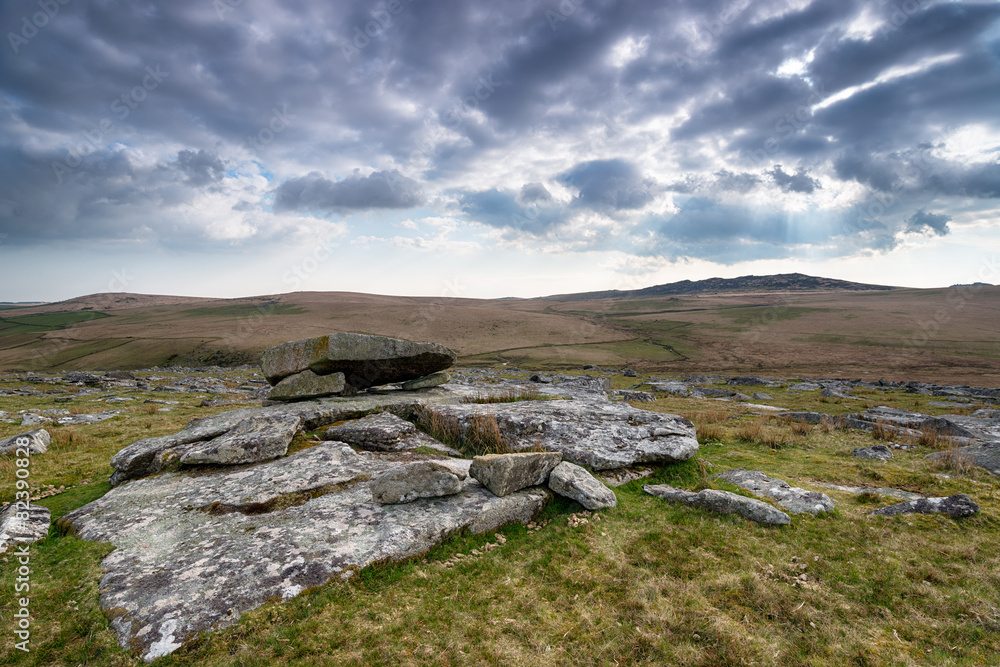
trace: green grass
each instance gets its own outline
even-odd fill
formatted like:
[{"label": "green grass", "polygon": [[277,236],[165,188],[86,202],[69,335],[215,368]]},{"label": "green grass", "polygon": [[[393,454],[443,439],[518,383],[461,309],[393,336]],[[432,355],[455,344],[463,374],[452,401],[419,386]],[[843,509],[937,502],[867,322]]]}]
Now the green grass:
[{"label": "green grass", "polygon": [[194,308],[177,312],[176,316],[195,317],[217,317],[232,318],[245,317],[259,312],[268,315],[285,315],[304,314],[310,312],[306,309],[288,304],[240,304],[236,305]]},{"label": "green grass", "polygon": [[72,311],[66,312],[42,313],[19,316],[0,318],[0,323],[33,328],[37,330],[54,330],[63,329],[70,325],[110,317],[110,315],[95,311]]},{"label": "green grass", "polygon": [[[234,626],[207,634],[153,665],[551,665],[586,664],[727,666],[732,665],[886,666],[905,665],[968,667],[995,664],[1000,649],[1000,500],[996,478],[980,470],[939,478],[943,468],[922,458],[934,448],[922,445],[883,463],[853,458],[850,449],[877,443],[871,433],[792,424],[767,417],[739,417],[739,404],[664,396],[640,407],[681,414],[713,433],[693,460],[660,468],[653,477],[617,488],[619,507],[585,517],[576,502],[556,498],[536,520],[538,528],[513,525],[489,535],[454,534],[427,553],[403,563],[371,566],[349,582],[337,581],[311,589],[292,600],[250,611]],[[54,532],[32,550],[33,653],[15,654],[9,640],[0,649],[0,662],[29,665],[143,665],[120,647],[97,602],[101,560],[111,548]],[[169,395],[183,404],[168,413],[149,412],[141,398],[165,395],[136,392],[137,402],[113,405],[128,415],[87,427],[54,427],[50,452],[32,459],[32,483],[69,486],[66,492],[40,501],[58,516],[106,492],[109,456],[136,438],[176,431],[190,418],[224,410],[197,408],[198,395]],[[641,492],[643,483],[665,483],[688,489],[719,488],[746,494],[711,477],[732,466],[756,469],[837,499],[837,510],[826,516],[795,515],[789,527],[767,527],[666,502]],[[981,505],[982,513],[959,522],[939,516],[868,517],[865,512],[896,501],[873,494],[854,495],[817,486],[815,480],[858,486],[891,486],[933,496],[968,493]],[[858,389],[863,401],[822,402],[817,392],[791,393],[764,387],[729,387],[747,393],[760,390],[775,396],[774,405],[840,414],[880,403],[913,410],[938,397]],[[50,397],[0,396],[0,410],[53,406]],[[772,448],[764,438],[742,437],[739,430],[755,424],[786,439],[781,448]],[[0,459],[0,496],[9,499],[14,464]],[[14,568],[0,557],[0,589],[12,591]],[[10,619],[12,595],[0,596],[0,624]],[[0,436],[23,431],[19,426],[0,423]],[[613,376],[613,385],[632,385],[642,380]]]}]

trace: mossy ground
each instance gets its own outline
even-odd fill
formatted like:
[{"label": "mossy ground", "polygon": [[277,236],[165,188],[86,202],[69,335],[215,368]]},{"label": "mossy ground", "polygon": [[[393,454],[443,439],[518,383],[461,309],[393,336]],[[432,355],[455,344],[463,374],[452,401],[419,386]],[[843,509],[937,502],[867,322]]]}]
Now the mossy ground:
[{"label": "mossy ground", "polygon": [[[405,563],[366,568],[351,581],[329,583],[282,604],[271,604],[245,614],[238,625],[207,634],[155,664],[168,665],[652,664],[661,665],[991,665],[1000,653],[1000,505],[996,478],[984,472],[955,471],[922,459],[939,445],[921,445],[884,463],[853,458],[850,449],[879,443],[871,434],[742,415],[739,404],[658,395],[658,401],[635,406],[684,415],[699,425],[703,443],[698,457],[617,489],[619,507],[579,520],[580,506],[557,498],[538,519],[542,528],[506,527],[502,547],[484,550],[494,535],[455,535],[424,556]],[[7,627],[0,660],[11,665],[143,665],[120,646],[97,602],[100,562],[111,548],[54,532],[32,548],[32,651],[14,651],[10,621],[14,603],[12,562],[0,562],[0,618]],[[177,431],[191,418],[229,409],[196,407],[203,395],[136,393],[133,403],[92,405],[123,410],[128,415],[90,426],[54,427],[52,448],[31,462],[31,480],[37,485],[65,485],[69,490],[39,501],[60,515],[104,493],[111,454],[135,439]],[[710,477],[731,466],[758,469],[808,489],[826,492],[838,501],[836,511],[821,517],[795,515],[789,527],[769,528],[668,503],[641,492],[642,483],[667,483],[684,488],[733,488]],[[873,494],[854,495],[814,485],[817,480],[854,486],[895,487],[933,496],[967,493],[982,507],[979,515],[959,521],[939,516],[868,517],[866,511],[896,501]],[[938,399],[895,391],[859,391],[861,401],[820,401],[818,392],[794,393],[762,387],[731,387],[744,392],[765,391],[783,408],[841,414],[880,404],[942,414],[925,403]],[[0,411],[53,406],[50,398],[0,397]],[[13,494],[13,463],[0,460],[0,498]],[[149,412],[146,396],[182,401],[172,412]],[[615,388],[630,387],[644,380],[615,377]],[[2,423],[0,436],[26,430]]]}]

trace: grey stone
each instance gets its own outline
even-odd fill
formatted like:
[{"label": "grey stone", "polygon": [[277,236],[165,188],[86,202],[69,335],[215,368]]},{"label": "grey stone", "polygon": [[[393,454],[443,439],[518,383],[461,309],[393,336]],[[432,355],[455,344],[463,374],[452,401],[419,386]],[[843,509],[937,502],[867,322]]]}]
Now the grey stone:
[{"label": "grey stone", "polygon": [[17,449],[28,449],[29,454],[41,454],[46,452],[51,442],[50,433],[44,429],[37,429],[1,440],[0,441],[0,455],[4,454],[15,453]]},{"label": "grey stone", "polygon": [[1000,441],[994,441],[975,444],[932,453],[923,458],[930,460],[955,460],[967,462],[977,467],[983,468],[994,475],[1000,476]]},{"label": "grey stone", "polygon": [[1000,410],[994,409],[978,409],[972,413],[972,417],[982,419],[1000,419]]},{"label": "grey stone", "polygon": [[323,375],[318,375],[311,370],[307,369],[284,378],[271,389],[268,398],[275,401],[288,401],[317,398],[344,393],[346,385],[344,374],[339,372]]},{"label": "grey stone", "polygon": [[641,466],[633,466],[635,467],[622,468],[598,471],[596,477],[609,487],[620,487],[633,481],[646,478],[651,476],[657,472],[656,468]]},{"label": "grey stone", "polygon": [[813,482],[815,485],[856,494],[867,493],[875,493],[905,500],[916,500],[924,497],[922,495],[897,489],[885,487],[856,487],[833,484],[829,483]]},{"label": "grey stone", "polygon": [[751,397],[742,393],[738,392],[731,398],[737,401],[746,401],[751,400]]},{"label": "grey stone", "polygon": [[637,377],[637,372],[632,369],[627,369],[623,371],[623,376],[633,378]]},{"label": "grey stone", "polygon": [[528,487],[545,484],[550,472],[561,461],[562,455],[556,452],[527,452],[529,453],[491,454],[473,457],[469,474],[479,481],[497,496],[502,497]]},{"label": "grey stone", "polygon": [[766,497],[777,501],[778,505],[793,513],[810,513],[815,515],[820,512],[831,511],[834,506],[833,500],[823,493],[809,491],[796,487],[792,487],[785,481],[770,477],[760,471],[753,471],[737,468],[714,475],[718,478],[745,489],[756,495]]},{"label": "grey stone", "polygon": [[135,375],[129,371],[116,370],[105,373],[105,377],[116,380],[136,380]]},{"label": "grey stone", "polygon": [[780,386],[780,382],[763,378],[756,376],[739,376],[728,379],[727,384],[741,386],[752,386],[756,385],[763,386]]},{"label": "grey stone", "polygon": [[548,479],[548,486],[554,493],[574,500],[588,510],[597,510],[617,507],[617,498],[614,492],[592,476],[587,470],[582,467],[566,461],[562,461],[551,470]]},{"label": "grey stone", "polygon": [[26,413],[21,418],[21,426],[35,426],[44,424],[48,424],[53,422],[52,418],[32,413]]},{"label": "grey stone", "polygon": [[450,456],[461,456],[460,452],[419,431],[412,423],[388,412],[381,412],[332,426],[324,432],[324,440],[338,440],[367,450],[395,452],[416,449],[420,447],[426,447]]},{"label": "grey stone", "polygon": [[648,392],[628,390],[614,390],[610,393],[612,397],[620,397],[623,401],[646,402],[655,402],[656,400],[655,396]]},{"label": "grey stone", "polygon": [[[530,489],[499,498],[469,478],[459,494],[396,505],[373,503],[369,480],[401,464],[402,455],[354,451],[340,443],[324,442],[286,457],[248,468],[227,469],[196,475],[170,472],[117,487],[97,500],[60,518],[59,525],[83,539],[110,543],[116,547],[102,562],[100,603],[123,647],[135,649],[146,661],[171,652],[204,631],[235,624],[243,613],[273,600],[286,600],[336,577],[345,578],[373,563],[402,561],[423,554],[450,534],[464,530],[476,533],[492,531],[507,523],[531,521],[552,495],[545,488]],[[469,461],[453,461],[456,467]]]},{"label": "grey stone", "polygon": [[376,502],[386,504],[408,503],[418,499],[445,496],[459,493],[463,487],[462,481],[467,475],[462,471],[461,478],[453,468],[433,461],[420,461],[386,471],[371,481],[372,498]]},{"label": "grey stone", "polygon": [[77,371],[71,371],[64,376],[64,381],[68,383],[80,383],[88,385],[101,385],[101,378],[93,374]]},{"label": "grey stone", "polygon": [[755,392],[752,397],[755,400],[774,400],[773,397],[765,393],[759,392]]},{"label": "grey stone", "polygon": [[887,445],[876,445],[868,447],[853,449],[852,455],[859,458],[871,459],[885,461],[892,458],[892,451]]},{"label": "grey stone", "polygon": [[491,405],[462,404],[458,405],[430,405],[425,408],[428,413],[451,422],[464,431],[485,420],[494,419],[509,448],[514,451],[524,451],[538,448],[561,453],[565,459],[596,471],[648,463],[666,463],[686,460],[698,451],[693,423],[679,416],[638,409],[623,402],[610,402],[603,396],[599,399],[537,400]]},{"label": "grey stone", "polygon": [[540,374],[534,374],[530,376],[529,381],[537,383],[548,384],[552,383],[552,378],[548,376]]},{"label": "grey stone", "polygon": [[692,391],[691,387],[686,384],[679,382],[664,382],[660,383],[651,383],[651,390],[654,392],[665,392],[673,395],[684,396],[688,396]]},{"label": "grey stone", "polygon": [[437,387],[450,381],[451,377],[449,373],[445,372],[438,372],[418,378],[406,381],[402,383],[401,388],[407,391]]},{"label": "grey stone", "polygon": [[713,398],[718,397],[729,398],[737,396],[737,392],[727,390],[717,389],[709,387],[696,387],[691,389],[699,391],[703,396]]},{"label": "grey stone", "polygon": [[822,387],[820,385],[815,383],[809,382],[802,382],[791,385],[787,389],[787,391],[793,391],[797,392],[802,391],[812,391],[820,389]]},{"label": "grey stone", "polygon": [[201,464],[233,465],[259,462],[283,456],[292,440],[301,427],[303,419],[298,415],[277,415],[254,415],[239,422],[230,430],[224,434],[205,442],[191,443],[179,457],[179,463],[187,465]]},{"label": "grey stone", "polygon": [[448,368],[453,365],[457,357],[456,353],[440,344],[410,341],[382,336],[350,333],[339,333],[285,343],[266,350],[262,356],[261,364],[265,377],[274,385],[287,376],[309,369],[321,376],[337,372],[344,373],[348,384],[358,389],[419,378]]},{"label": "grey stone", "polygon": [[928,514],[933,513],[942,513],[954,518],[961,518],[970,516],[979,512],[979,507],[967,494],[958,494],[947,497],[925,498],[903,502],[869,512],[869,514],[879,516],[889,516],[901,514],[916,513]]},{"label": "grey stone", "polygon": [[0,553],[4,553],[15,544],[29,544],[45,539],[49,532],[51,517],[51,513],[49,509],[40,505],[22,502],[13,502],[0,510]]},{"label": "grey stone", "polygon": [[820,396],[824,398],[835,398],[859,400],[857,396],[851,395],[842,390],[830,387],[826,387],[821,391]]},{"label": "grey stone", "polygon": [[772,506],[762,501],[738,495],[730,492],[710,489],[705,489],[697,493],[683,490],[667,485],[644,485],[643,490],[647,493],[674,502],[687,504],[721,514],[737,514],[749,520],[766,525],[785,525],[790,523],[790,517]]}]

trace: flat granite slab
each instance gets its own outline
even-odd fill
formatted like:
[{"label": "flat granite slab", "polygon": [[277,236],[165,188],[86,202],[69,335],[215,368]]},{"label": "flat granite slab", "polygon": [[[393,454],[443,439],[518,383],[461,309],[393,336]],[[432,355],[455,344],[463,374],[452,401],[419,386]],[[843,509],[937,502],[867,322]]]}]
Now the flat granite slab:
[{"label": "flat granite slab", "polygon": [[[399,561],[423,553],[458,529],[487,532],[512,522],[529,522],[551,498],[549,491],[535,486],[499,499],[469,476],[459,494],[396,505],[383,505],[373,502],[369,479],[415,458],[411,455],[354,451],[343,442],[329,441],[269,463],[210,471],[166,473],[120,485],[99,499],[62,517],[57,525],[83,539],[112,543],[116,548],[102,563],[99,601],[124,647],[133,649],[147,661],[172,652],[204,630],[232,625],[242,614],[271,600],[288,600],[306,589],[352,573],[378,561]],[[470,460],[441,460],[443,464],[467,473]]]}]

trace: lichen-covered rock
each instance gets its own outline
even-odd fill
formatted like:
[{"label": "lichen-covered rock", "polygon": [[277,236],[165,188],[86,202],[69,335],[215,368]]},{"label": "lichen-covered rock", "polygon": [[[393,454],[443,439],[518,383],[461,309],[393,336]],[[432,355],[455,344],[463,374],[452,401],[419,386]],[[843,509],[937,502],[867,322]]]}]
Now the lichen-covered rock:
[{"label": "lichen-covered rock", "polygon": [[346,385],[344,373],[333,373],[326,375],[318,375],[311,370],[307,369],[284,378],[273,387],[268,395],[268,400],[283,401],[288,401],[308,399],[340,394],[345,391]]},{"label": "lichen-covered rock", "polygon": [[389,412],[381,412],[345,422],[329,427],[324,434],[324,440],[338,440],[367,450],[394,452],[416,449],[420,447],[426,447],[450,456],[461,456],[460,452],[419,431],[413,424]]},{"label": "lichen-covered rock", "polygon": [[885,445],[875,445],[869,447],[852,449],[852,455],[856,457],[861,458],[885,461],[891,459],[893,455],[891,449]]},{"label": "lichen-covered rock", "polygon": [[283,456],[292,440],[301,427],[303,420],[300,415],[276,414],[252,416],[241,421],[232,429],[224,434],[205,442],[193,443],[179,458],[179,463],[187,465],[203,464],[232,465],[260,462]]},{"label": "lichen-covered rock", "polygon": [[[546,489],[532,488],[499,499],[472,479],[465,479],[461,493],[407,504],[385,505],[373,502],[369,479],[402,464],[403,455],[353,451],[343,443],[325,442],[286,457],[251,467],[199,474],[167,473],[116,487],[101,498],[59,519],[58,524],[83,539],[112,543],[117,548],[103,560],[100,602],[123,646],[136,648],[146,661],[171,652],[202,631],[235,623],[243,613],[270,600],[287,600],[334,577],[346,577],[371,563],[399,561],[423,553],[455,531],[487,532],[507,523],[530,521],[551,497]],[[448,461],[449,466],[468,465],[468,461]]]},{"label": "lichen-covered rock", "polygon": [[494,420],[511,451],[523,451],[538,448],[561,453],[564,459],[597,470],[619,468],[644,463],[666,463],[686,460],[698,451],[693,423],[679,416],[637,409],[623,402],[611,402],[606,399],[575,398],[570,400],[535,400],[489,405],[464,404],[460,405],[428,405],[426,411],[444,420],[454,422],[460,430],[467,431],[486,420]]},{"label": "lichen-covered rock", "polygon": [[0,455],[4,454],[15,453],[19,449],[27,449],[28,454],[41,454],[46,452],[51,441],[50,435],[48,431],[44,429],[37,429],[5,439],[0,440]]},{"label": "lichen-covered rock", "polygon": [[467,474],[446,465],[433,461],[419,461],[386,471],[371,481],[371,489],[373,500],[378,503],[389,504],[408,503],[418,499],[444,496],[459,493],[463,487],[462,480],[466,479]]},{"label": "lichen-covered rock", "polygon": [[333,397],[315,400],[278,404],[266,407],[249,407],[229,411],[191,421],[185,428],[177,433],[138,440],[118,452],[110,461],[114,471],[110,481],[113,485],[154,474],[171,462],[177,461],[195,443],[210,440],[227,433],[243,420],[253,416],[276,415],[293,415],[302,417],[302,429],[311,429],[343,420],[352,419],[382,410],[457,399],[449,393],[436,389],[418,394],[401,392],[397,395],[381,396]]},{"label": "lichen-covered rock", "polygon": [[453,366],[457,356],[455,352],[437,343],[418,342],[381,336],[350,333],[337,333],[289,342],[266,350],[262,356],[261,365],[265,376],[272,385],[289,376],[309,369],[321,376],[339,372],[344,373],[348,384],[357,389],[420,378]]},{"label": "lichen-covered rock", "polygon": [[40,505],[24,502],[14,502],[0,510],[0,553],[4,553],[15,544],[33,543],[42,540],[48,535],[51,519],[51,513],[49,509]]},{"label": "lichen-covered rock", "polygon": [[889,516],[901,514],[916,513],[928,514],[933,513],[942,513],[954,518],[961,518],[973,515],[979,512],[979,507],[967,494],[958,494],[947,497],[925,498],[908,501],[871,511],[869,514],[879,516]]},{"label": "lichen-covered rock", "polygon": [[402,383],[401,388],[407,391],[430,388],[442,385],[450,381],[451,377],[449,373],[445,372],[438,372],[429,375],[407,381]]},{"label": "lichen-covered rock", "polygon": [[718,474],[718,478],[750,491],[756,495],[773,499],[782,507],[792,513],[808,513],[815,514],[830,511],[834,508],[834,502],[830,497],[822,493],[809,491],[796,487],[792,487],[785,481],[770,477],[760,471],[753,471],[742,469],[731,469]]},{"label": "lichen-covered rock", "polygon": [[562,461],[550,473],[548,479],[548,487],[557,494],[575,500],[588,510],[596,510],[617,507],[617,498],[614,492],[595,478],[585,469],[573,463]]},{"label": "lichen-covered rock", "polygon": [[480,482],[496,495],[502,497],[528,487],[545,484],[551,471],[561,461],[561,454],[550,452],[527,452],[529,453],[493,454],[474,457],[471,464],[469,474]]},{"label": "lichen-covered rock", "polygon": [[762,501],[738,495],[730,492],[711,489],[705,489],[697,493],[683,490],[667,485],[644,485],[643,490],[647,493],[674,502],[683,503],[721,514],[738,514],[749,520],[766,525],[785,525],[790,523],[790,517],[772,506]]},{"label": "lichen-covered rock", "polygon": [[655,402],[656,400],[655,396],[649,392],[626,390],[614,390],[610,393],[612,397],[617,397],[624,401],[645,402]]}]

